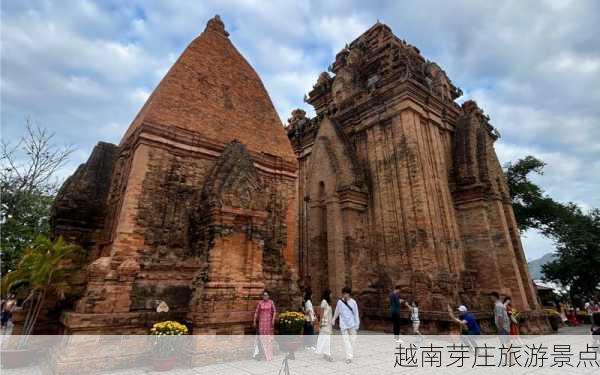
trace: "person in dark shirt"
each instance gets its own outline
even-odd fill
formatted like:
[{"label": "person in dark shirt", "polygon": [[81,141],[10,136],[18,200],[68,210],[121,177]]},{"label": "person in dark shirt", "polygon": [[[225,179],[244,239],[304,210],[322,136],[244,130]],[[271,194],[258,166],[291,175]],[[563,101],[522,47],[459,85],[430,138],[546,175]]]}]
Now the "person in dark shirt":
[{"label": "person in dark shirt", "polygon": [[400,338],[400,311],[403,300],[400,297],[400,286],[395,286],[393,291],[390,293],[389,297],[391,316],[392,321],[393,325],[394,339],[395,337],[396,342],[403,342]]},{"label": "person in dark shirt", "polygon": [[448,304],[448,311],[450,315],[451,319],[455,321],[461,325],[461,341],[467,345],[471,351],[475,351],[477,344],[475,338],[473,337],[481,334],[480,328],[474,315],[468,311],[467,307],[461,304],[458,308],[459,315],[457,319],[453,313],[452,309]]},{"label": "person in dark shirt", "polygon": [[592,336],[593,345],[596,347],[598,352],[600,353],[600,312],[594,312],[591,317],[591,321],[592,325],[591,324],[590,332]]}]

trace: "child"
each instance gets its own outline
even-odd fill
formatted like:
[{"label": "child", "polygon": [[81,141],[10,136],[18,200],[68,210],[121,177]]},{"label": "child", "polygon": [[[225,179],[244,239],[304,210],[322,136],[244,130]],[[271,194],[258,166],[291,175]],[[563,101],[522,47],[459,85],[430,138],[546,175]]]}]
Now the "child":
[{"label": "child", "polygon": [[413,333],[414,335],[418,335],[421,340],[423,339],[423,338],[419,330],[420,325],[419,314],[418,303],[415,301],[413,301],[412,304],[405,302],[406,306],[409,308],[410,312],[410,318],[412,323]]}]

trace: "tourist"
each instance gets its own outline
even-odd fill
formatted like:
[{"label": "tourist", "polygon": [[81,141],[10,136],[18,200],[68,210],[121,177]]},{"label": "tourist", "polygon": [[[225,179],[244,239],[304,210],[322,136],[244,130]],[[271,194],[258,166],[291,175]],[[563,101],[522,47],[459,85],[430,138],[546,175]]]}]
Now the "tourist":
[{"label": "tourist", "polygon": [[400,338],[400,320],[401,306],[402,300],[400,297],[400,286],[396,285],[394,289],[389,295],[389,299],[391,316],[393,327],[393,331],[395,341],[401,344],[402,340]]},{"label": "tourist", "polygon": [[600,346],[600,312],[596,312],[592,314],[591,321],[591,325],[590,332],[592,336],[593,341],[593,345],[598,349]]},{"label": "tourist", "polygon": [[405,302],[406,305],[409,309],[410,313],[410,317],[412,324],[413,335],[418,335],[422,342],[423,338],[419,330],[420,325],[419,312],[418,303],[415,301],[413,301],[412,304]]},{"label": "tourist", "polygon": [[[510,323],[509,336],[519,336],[519,329],[518,322],[515,315],[516,311],[512,308],[511,299],[508,295],[504,299],[504,304]],[[565,314],[564,311],[562,304],[560,304],[562,313],[560,314]],[[564,322],[567,320],[565,315]]]},{"label": "tourist", "polygon": [[314,322],[316,321],[316,317],[311,299],[312,297],[312,291],[309,286],[306,290],[304,296],[304,306],[303,306],[305,321],[303,334],[304,344],[307,349],[314,350]]},{"label": "tourist", "polygon": [[460,324],[461,328],[461,341],[468,347],[470,351],[474,352],[477,346],[477,342],[473,336],[477,336],[481,334],[480,328],[474,315],[470,313],[465,305],[460,305],[458,308],[458,318],[455,317],[451,307],[448,304],[448,311],[452,320],[453,320]]},{"label": "tourist", "polygon": [[16,299],[14,294],[10,294],[7,299],[3,302],[2,306],[1,317],[0,316],[1,326],[2,330],[7,330],[9,321],[12,317],[13,312],[16,307]]},{"label": "tourist", "polygon": [[[565,308],[563,303],[559,303],[559,311],[558,311],[563,325],[567,325],[566,324],[568,320]],[[510,317],[510,314],[509,315]]]},{"label": "tourist", "polygon": [[342,298],[337,301],[335,312],[332,321],[334,325],[339,316],[339,324],[342,336],[346,358],[346,363],[351,364],[353,357],[353,348],[355,344],[357,332],[359,328],[360,322],[358,308],[356,301],[351,296],[351,288],[345,286],[342,290]]},{"label": "tourist", "polygon": [[272,338],[276,316],[276,309],[274,303],[270,298],[268,291],[265,290],[262,295],[262,300],[258,303],[255,311],[253,323],[254,327],[257,327],[258,338],[256,348],[255,346],[254,359],[261,360],[261,355],[268,361],[272,360]]},{"label": "tourist", "polygon": [[577,318],[577,313],[579,309],[578,308],[576,309],[571,308],[568,313],[568,320],[570,325],[574,327],[578,326],[579,324]]},{"label": "tourist", "polygon": [[491,292],[490,296],[494,305],[493,315],[494,317],[494,321],[498,334],[500,337],[501,344],[506,344],[508,340],[508,335],[510,331],[510,321],[508,316],[506,307],[501,300],[499,294],[496,292]]},{"label": "tourist", "polygon": [[584,308],[586,312],[586,314],[590,322],[591,323],[593,311],[593,305],[591,301],[585,303]]},{"label": "tourist", "polygon": [[322,296],[322,300],[320,306],[320,328],[317,342],[316,351],[317,354],[322,354],[327,361],[332,362],[331,349],[332,320],[331,293],[329,289],[324,289]]}]

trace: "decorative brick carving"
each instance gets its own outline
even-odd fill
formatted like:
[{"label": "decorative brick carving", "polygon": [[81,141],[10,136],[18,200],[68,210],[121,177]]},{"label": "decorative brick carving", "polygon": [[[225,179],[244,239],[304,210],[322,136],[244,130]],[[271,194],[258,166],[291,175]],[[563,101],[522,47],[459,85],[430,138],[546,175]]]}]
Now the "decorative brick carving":
[{"label": "decorative brick carving", "polygon": [[170,316],[189,320],[196,332],[243,333],[251,329],[253,311],[263,289],[272,289],[279,308],[298,306],[301,296],[297,288],[295,239],[297,162],[284,129],[258,76],[229,40],[223,23],[218,16],[209,21],[204,32],[190,44],[164,78],[134,120],[118,146],[99,144],[90,158],[62,188],[54,210],[55,233],[76,233],[71,238],[93,252],[87,269],[87,280],[71,311],[66,307],[61,320],[67,332],[144,333],[157,317],[155,310],[161,300],[170,306]]},{"label": "decorative brick carving", "polygon": [[[364,322],[369,328],[390,327],[385,321],[388,314],[387,295],[394,285],[401,285],[403,297],[419,301],[425,330],[443,332],[449,328],[446,304],[465,303],[483,317],[491,309],[487,293],[494,290],[510,295],[517,308],[535,317],[539,310],[526,265],[503,174],[492,145],[499,136],[475,102],[467,101],[461,106],[454,102],[462,93],[437,64],[422,57],[418,49],[393,35],[388,26],[378,23],[339,52],[330,68],[335,75],[321,74],[306,101],[313,105],[317,114],[315,118],[298,120],[293,116],[287,131],[299,160],[299,193],[305,198],[299,202],[299,242],[302,279],[316,291],[328,286],[337,293],[341,284],[352,286],[364,313]],[[544,330],[545,323],[534,318],[527,327],[531,331]],[[349,196],[357,203],[347,204]],[[346,212],[344,206],[355,208]]]},{"label": "decorative brick carving", "polygon": [[546,329],[529,276],[507,188],[493,145],[498,135],[476,103],[467,100],[461,108],[454,100],[461,94],[438,65],[423,58],[417,48],[396,37],[386,25],[377,23],[337,55],[329,73],[321,73],[305,100],[315,107],[316,117],[308,119],[303,110],[294,110],[285,130],[257,74],[233,46],[221,20],[216,16],[180,56],[135,118],[118,146],[99,143],[89,160],[63,185],[54,209],[52,221],[55,234],[64,234],[90,251],[89,265],[77,275],[88,275],[71,298],[72,306],[64,305],[60,320],[67,332],[114,333],[143,333],[159,317],[155,311],[160,300],[170,305],[169,317],[189,320],[196,332],[243,333],[251,331],[252,314],[263,287],[269,289],[280,309],[296,308],[300,302],[299,286],[311,286],[316,295],[327,286],[337,293],[345,284],[354,288],[367,328],[388,328],[387,295],[394,285],[401,285],[403,297],[419,300],[425,331],[447,332],[449,325],[445,304],[462,302],[482,316],[491,308],[484,293],[494,290],[509,294],[518,309],[531,320],[523,327],[533,333]]}]

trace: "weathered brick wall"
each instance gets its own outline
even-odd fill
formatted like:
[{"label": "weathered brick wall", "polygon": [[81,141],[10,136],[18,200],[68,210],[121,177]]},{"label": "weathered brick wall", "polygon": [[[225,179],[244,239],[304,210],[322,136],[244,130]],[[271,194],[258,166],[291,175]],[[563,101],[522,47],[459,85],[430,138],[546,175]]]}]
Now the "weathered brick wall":
[{"label": "weathered brick wall", "polygon": [[110,181],[119,151],[118,147],[112,144],[100,142],[94,148],[87,162],[79,166],[75,173],[67,179],[57,194],[51,213],[51,230],[54,236],[62,236],[67,240],[88,248],[98,241],[107,214],[106,199],[111,185],[106,182]]},{"label": "weathered brick wall", "polygon": [[[300,211],[309,213],[299,221],[306,227],[308,267],[312,286],[318,290],[333,285],[336,277],[342,277],[342,285],[350,285],[358,295],[364,294],[363,300],[364,310],[375,315],[386,314],[387,293],[397,284],[403,285],[402,293],[406,298],[418,300],[424,311],[444,309],[447,303],[458,298],[460,275],[464,270],[460,235],[447,179],[448,173],[444,136],[447,132],[440,131],[436,126],[421,121],[419,114],[407,110],[386,123],[375,125],[349,137],[352,147],[369,181],[366,211],[355,218],[360,232],[346,238],[340,235],[344,231],[334,225],[324,232],[320,215],[326,215],[328,221],[339,221],[339,226],[351,221],[335,206],[321,204],[315,211],[313,202],[319,199],[318,194],[309,192],[314,184],[323,181],[325,187],[333,185],[348,172],[349,165],[339,171],[327,168],[332,163],[328,155],[319,144],[322,131],[315,139],[310,154],[300,160],[300,179],[303,183],[299,190],[310,200]],[[339,275],[335,275],[335,254],[328,254],[328,248],[336,246],[332,241],[344,241],[345,253],[339,257],[349,264]],[[339,193],[335,189],[327,189],[322,200],[326,202]]]},{"label": "weathered brick wall", "polygon": [[[472,311],[490,311],[490,300],[486,294],[493,290],[510,294],[518,309],[535,309],[534,297],[503,174],[493,147],[496,135],[487,118],[474,102],[468,102],[461,108],[453,101],[461,94],[438,65],[425,60],[416,48],[395,37],[386,25],[377,24],[339,52],[331,68],[335,76],[322,72],[307,99],[315,108],[317,116],[309,120],[301,110],[293,111],[287,130],[299,160],[299,255],[304,283],[320,289],[342,283],[353,287],[368,327],[384,327],[388,313],[387,295],[396,284],[402,285],[402,297],[419,302],[426,331],[443,331],[449,329],[446,304],[466,303]],[[342,195],[342,190],[328,187],[356,172],[366,183],[361,187],[366,195],[364,211],[353,217],[346,215],[337,203]],[[359,229],[349,236],[340,238],[343,228],[354,225]],[[336,138],[324,130],[332,121],[341,137]],[[345,261],[344,276],[336,275]],[[345,140],[351,147],[334,147]],[[338,151],[326,153],[328,145]],[[322,194],[317,188],[319,182],[323,183]],[[344,157],[355,162],[340,162]],[[343,246],[343,253],[335,250]]]},{"label": "weathered brick wall", "polygon": [[143,236],[144,242],[143,248],[137,250],[140,267],[133,289],[131,310],[144,310],[155,309],[159,300],[163,300],[173,309],[187,309],[191,297],[192,285],[197,263],[194,259],[189,238],[189,217],[195,207],[194,198],[198,195],[214,165],[214,161],[175,154],[163,148],[152,148],[149,153],[146,175],[142,183],[142,192],[138,201],[138,211],[136,217],[136,232]]},{"label": "weathered brick wall", "polygon": [[[86,163],[80,165],[73,175],[65,181],[58,193],[51,210],[51,232],[54,237],[62,236],[68,241],[81,246],[87,251],[87,261],[91,262],[100,256],[100,243],[103,237],[104,224],[109,213],[105,204],[110,188],[109,181],[115,169],[119,153],[119,148],[111,143],[100,142],[94,148]],[[63,310],[72,309],[76,301],[84,293],[86,284],[86,270],[85,267],[69,275],[67,280],[68,286],[64,291],[62,298],[53,294],[49,294],[36,324],[35,333],[56,333],[60,331],[59,319]]]},{"label": "weathered brick wall", "polygon": [[163,299],[173,311],[186,315],[200,329],[216,329],[222,332],[242,333],[250,327],[255,305],[263,289],[270,289],[280,308],[297,308],[300,296],[296,286],[296,263],[288,258],[295,259],[295,235],[287,229],[295,223],[296,178],[262,166],[265,160],[253,158],[239,142],[233,146],[245,151],[230,152],[231,146],[227,146],[218,157],[191,153],[165,145],[140,144],[131,155],[129,174],[118,214],[118,218],[109,253],[90,264],[87,291],[75,309],[78,314],[152,312]]},{"label": "weathered brick wall", "polygon": [[[105,214],[103,223],[98,226],[98,237],[85,246],[98,250],[87,268],[87,288],[72,311],[63,313],[62,321],[70,332],[142,332],[157,316],[154,311],[160,301],[168,302],[171,316],[188,318],[197,330],[241,334],[250,328],[254,309],[263,289],[270,289],[279,308],[297,308],[301,297],[297,287],[296,208],[296,159],[269,97],[256,73],[230,42],[221,19],[216,17],[209,21],[204,32],[189,45],[147,101],[123,138],[113,162],[113,171],[100,178],[107,188],[99,204]],[[80,201],[77,208],[87,209],[85,201]]]},{"label": "weathered brick wall", "polygon": [[456,187],[455,194],[457,208],[460,212],[461,228],[465,242],[467,257],[472,269],[476,271],[476,279],[482,292],[498,291],[511,296],[515,307],[520,310],[532,310],[540,309],[533,292],[533,288],[522,249],[505,178],[493,146],[497,137],[487,118],[474,102],[468,101],[463,104],[463,115],[459,118],[454,139],[454,173],[452,177]]}]

